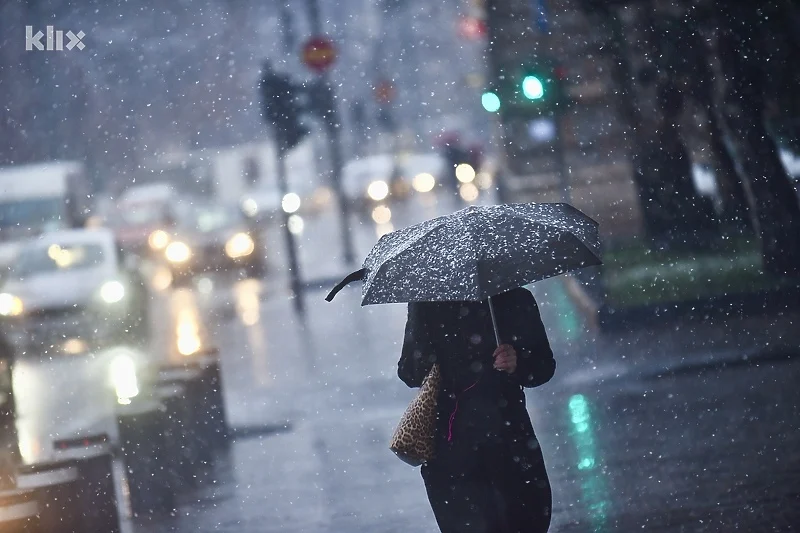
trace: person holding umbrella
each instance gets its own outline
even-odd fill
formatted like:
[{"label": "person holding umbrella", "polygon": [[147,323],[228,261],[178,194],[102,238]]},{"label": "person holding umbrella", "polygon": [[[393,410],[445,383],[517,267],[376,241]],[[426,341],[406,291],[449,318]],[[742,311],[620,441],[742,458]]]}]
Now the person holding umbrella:
[{"label": "person holding umbrella", "polygon": [[[398,366],[398,375],[408,386],[422,388],[399,425],[391,447],[400,458],[412,465],[421,464],[427,495],[442,533],[542,533],[549,529],[553,501],[544,458],[527,411],[523,389],[542,385],[553,377],[556,365],[535,299],[525,285],[580,268],[600,264],[597,223],[568,204],[530,203],[472,207],[383,235],[367,257],[362,268],[344,279],[326,297],[329,302],[348,282],[363,279],[362,305],[382,303],[408,303],[404,342]],[[430,418],[430,431],[410,427],[411,444],[397,438],[402,426],[425,426]]]},{"label": "person holding umbrella", "polygon": [[428,497],[441,531],[445,533],[488,532],[545,532],[549,528],[552,500],[544,460],[526,408],[523,387],[534,387],[547,382],[553,376],[556,365],[533,295],[525,289],[515,289],[492,298],[502,342],[495,349],[492,322],[488,302],[428,302],[410,303],[402,353],[398,366],[398,375],[409,387],[419,387],[434,363],[438,363],[441,373],[434,459],[421,466]]}]

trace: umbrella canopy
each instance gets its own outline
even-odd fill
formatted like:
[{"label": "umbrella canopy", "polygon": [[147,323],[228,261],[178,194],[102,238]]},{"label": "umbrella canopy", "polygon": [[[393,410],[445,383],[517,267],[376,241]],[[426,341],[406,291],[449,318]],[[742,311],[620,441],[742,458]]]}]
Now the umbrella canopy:
[{"label": "umbrella canopy", "polygon": [[419,301],[479,301],[527,284],[584,267],[602,264],[599,255],[598,223],[575,208],[565,203],[527,203],[487,206],[473,206],[386,234],[375,245],[365,260],[362,269],[350,275],[327,295],[328,302],[346,283],[363,278],[362,305]]}]

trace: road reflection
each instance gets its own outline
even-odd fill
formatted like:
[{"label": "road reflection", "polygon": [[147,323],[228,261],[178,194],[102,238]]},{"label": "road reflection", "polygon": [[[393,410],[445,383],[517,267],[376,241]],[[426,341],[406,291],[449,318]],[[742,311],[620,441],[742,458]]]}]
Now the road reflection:
[{"label": "road reflection", "polygon": [[179,362],[204,350],[213,348],[210,343],[208,334],[202,320],[195,292],[188,288],[180,288],[174,290],[169,301],[172,320],[174,326],[172,339],[168,357],[171,362]]},{"label": "road reflection", "polygon": [[583,501],[592,524],[592,531],[596,533],[607,531],[607,517],[609,513],[610,500],[601,468],[595,438],[595,430],[596,424],[592,417],[591,407],[588,398],[580,393],[570,397],[568,401],[568,409],[571,428],[569,435],[575,450],[577,459],[576,465],[579,472],[579,478]]},{"label": "road reflection", "polygon": [[248,349],[252,365],[253,375],[258,386],[265,386],[273,381],[269,371],[268,356],[266,333],[261,320],[261,306],[260,297],[263,286],[259,280],[248,279],[237,282],[233,288],[234,299],[237,316],[245,327]]}]

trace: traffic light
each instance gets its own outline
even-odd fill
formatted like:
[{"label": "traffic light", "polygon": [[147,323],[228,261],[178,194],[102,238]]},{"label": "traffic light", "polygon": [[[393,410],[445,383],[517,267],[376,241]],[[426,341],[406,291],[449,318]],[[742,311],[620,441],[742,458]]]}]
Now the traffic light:
[{"label": "traffic light", "polygon": [[499,112],[504,115],[540,116],[562,110],[566,102],[563,81],[564,76],[561,68],[555,66],[548,60],[541,58],[534,62],[522,65],[498,77],[481,95],[481,105],[487,112],[494,113]]},{"label": "traffic light", "polygon": [[267,62],[264,66],[260,88],[264,110],[264,116],[267,122],[273,126],[275,132],[276,140],[283,149],[290,149],[298,144],[310,132],[301,122],[301,116],[304,110],[297,100],[302,87],[293,83],[287,75],[275,72]]},{"label": "traffic light", "polygon": [[499,111],[501,107],[501,101],[496,91],[492,90],[487,90],[482,94],[481,99],[481,103],[484,109],[490,113],[494,113]]},{"label": "traffic light", "polygon": [[521,82],[521,90],[524,97],[529,100],[540,100],[544,98],[545,94],[545,84],[539,76],[533,74],[529,74],[524,76]]}]

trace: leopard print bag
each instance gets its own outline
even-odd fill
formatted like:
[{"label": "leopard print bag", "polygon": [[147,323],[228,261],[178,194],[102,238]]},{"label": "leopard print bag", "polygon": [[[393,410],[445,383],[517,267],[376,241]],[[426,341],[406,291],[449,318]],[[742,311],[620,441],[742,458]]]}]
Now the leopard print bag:
[{"label": "leopard print bag", "polygon": [[418,393],[406,409],[399,422],[390,441],[390,449],[402,460],[412,466],[419,466],[433,459],[435,448],[435,429],[437,413],[437,398],[440,387],[440,373],[438,364],[434,364],[422,384]]}]

